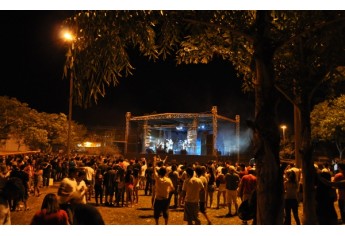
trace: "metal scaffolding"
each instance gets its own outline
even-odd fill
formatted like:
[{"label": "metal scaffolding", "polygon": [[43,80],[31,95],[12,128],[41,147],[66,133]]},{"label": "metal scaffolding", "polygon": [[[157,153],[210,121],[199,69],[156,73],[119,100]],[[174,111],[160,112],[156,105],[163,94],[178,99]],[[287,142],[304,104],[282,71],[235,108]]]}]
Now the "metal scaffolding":
[{"label": "metal scaffolding", "polygon": [[192,152],[196,152],[196,141],[199,127],[198,126],[202,124],[204,129],[212,132],[212,156],[217,156],[218,154],[217,146],[218,130],[218,126],[220,121],[222,122],[235,123],[235,131],[236,139],[235,141],[236,145],[237,159],[239,159],[240,149],[240,116],[236,115],[235,120],[218,114],[217,106],[212,106],[211,112],[203,113],[167,113],[138,116],[132,116],[130,112],[126,112],[125,148],[124,153],[128,153],[128,141],[131,130],[131,122],[138,122],[142,129],[141,137],[142,141],[141,146],[142,152],[145,152],[145,149],[150,141],[148,138],[151,130],[160,130],[160,136],[163,130],[177,130],[179,127],[184,128],[187,135],[188,143]]}]

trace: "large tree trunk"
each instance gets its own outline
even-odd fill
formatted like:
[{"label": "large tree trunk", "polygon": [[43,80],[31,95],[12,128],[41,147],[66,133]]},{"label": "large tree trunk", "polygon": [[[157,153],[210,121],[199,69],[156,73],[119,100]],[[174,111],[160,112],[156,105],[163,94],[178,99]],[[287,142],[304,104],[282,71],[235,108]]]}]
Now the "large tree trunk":
[{"label": "large tree trunk", "polygon": [[274,87],[273,52],[273,48],[269,40],[266,35],[270,14],[264,11],[258,11],[257,16],[257,29],[256,41],[254,44],[256,72],[255,99],[256,98],[255,104],[256,108],[255,120],[253,128],[254,134],[255,157],[257,165],[257,223],[266,225],[283,224],[283,181],[280,167],[279,150],[280,135],[279,134],[279,127],[276,118],[275,104],[277,100],[276,98],[277,94]]},{"label": "large tree trunk", "polygon": [[313,148],[311,142],[311,134],[310,113],[309,102],[302,102],[301,115],[301,125],[302,129],[301,136],[302,141],[301,148],[300,152],[302,156],[302,166],[303,188],[303,214],[302,223],[309,225],[318,223],[317,219],[316,210],[315,187],[315,171],[314,162],[312,154],[313,152]]}]

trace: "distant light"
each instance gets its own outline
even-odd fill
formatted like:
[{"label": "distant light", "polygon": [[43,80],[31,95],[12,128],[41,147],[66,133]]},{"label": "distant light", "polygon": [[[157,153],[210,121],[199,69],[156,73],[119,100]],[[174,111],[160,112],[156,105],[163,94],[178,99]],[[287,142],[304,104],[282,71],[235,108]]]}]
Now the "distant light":
[{"label": "distant light", "polygon": [[83,145],[85,147],[91,147],[92,143],[90,142],[84,142]]},{"label": "distant light", "polygon": [[74,40],[74,35],[68,31],[62,31],[61,34],[62,38],[66,40],[66,41],[70,41],[70,42]]},{"label": "distant light", "polygon": [[71,34],[66,32],[65,34],[64,32],[64,38],[68,40],[72,40],[73,38]]},{"label": "distant light", "polygon": [[78,144],[78,147],[83,147],[87,148],[96,147],[101,147],[101,143],[99,142],[84,142],[80,144]]},{"label": "distant light", "polygon": [[176,130],[181,131],[183,130],[183,127],[179,126],[178,127],[177,125]]}]

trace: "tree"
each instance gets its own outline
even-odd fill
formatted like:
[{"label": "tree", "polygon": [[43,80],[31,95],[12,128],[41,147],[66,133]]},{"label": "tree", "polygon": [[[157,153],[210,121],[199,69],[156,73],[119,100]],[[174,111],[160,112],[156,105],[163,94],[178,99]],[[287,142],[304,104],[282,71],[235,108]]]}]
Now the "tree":
[{"label": "tree", "polygon": [[[18,151],[23,143],[25,144],[33,150],[39,149],[43,151],[49,151],[51,150],[56,151],[66,148],[67,138],[67,117],[64,113],[56,114],[41,113],[31,108],[26,103],[22,103],[14,98],[4,97],[0,97],[0,134],[1,140],[6,140],[10,138],[14,138],[18,145]],[[72,142],[75,147],[78,143],[82,141],[87,131],[86,127],[82,125],[72,121]]]},{"label": "tree", "polygon": [[342,159],[343,153],[345,149],[345,104],[345,94],[335,99],[325,101],[316,105],[313,110],[311,114],[312,136],[315,139],[322,141],[327,141],[334,142],[339,152],[339,158]]},{"label": "tree", "polygon": [[18,101],[18,100],[14,98],[10,98],[6,96],[0,96],[0,139],[4,139],[5,140],[9,138],[10,131],[14,129],[12,128],[11,130],[11,127],[20,125],[18,123],[23,115],[27,113],[29,109],[27,104],[24,104]]}]

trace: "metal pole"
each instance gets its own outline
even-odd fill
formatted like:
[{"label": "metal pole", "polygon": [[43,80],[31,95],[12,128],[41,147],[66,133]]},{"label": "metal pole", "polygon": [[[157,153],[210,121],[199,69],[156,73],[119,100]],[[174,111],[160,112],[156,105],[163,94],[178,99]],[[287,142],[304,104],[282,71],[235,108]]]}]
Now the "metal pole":
[{"label": "metal pole", "polygon": [[[218,155],[217,150],[216,146],[217,148],[217,137],[218,133],[217,120],[217,106],[213,106],[212,108],[213,120],[213,148],[212,152],[213,156],[217,157]],[[217,159],[218,161],[218,158]]]},{"label": "metal pole", "polygon": [[130,122],[131,116],[131,112],[127,112],[126,115],[126,124],[125,137],[125,141],[124,154],[127,154],[128,150],[128,141],[130,129]]},{"label": "metal pole", "polygon": [[301,168],[302,167],[302,163],[301,154],[299,151],[301,147],[301,121],[300,112],[299,108],[295,105],[294,106],[294,130],[295,136],[294,134],[295,142],[295,164],[297,168]]},{"label": "metal pole", "polygon": [[[71,132],[72,115],[73,97],[73,75],[70,67],[69,75],[70,79],[69,90],[69,104],[68,121],[68,126],[67,143],[67,154],[68,160],[71,156],[70,157],[71,151]],[[73,61],[73,56],[72,58],[72,63]],[[70,48],[69,50],[71,50]]]},{"label": "metal pole", "polygon": [[240,116],[238,115],[236,115],[236,137],[237,153],[237,163],[239,163],[240,159]]}]

